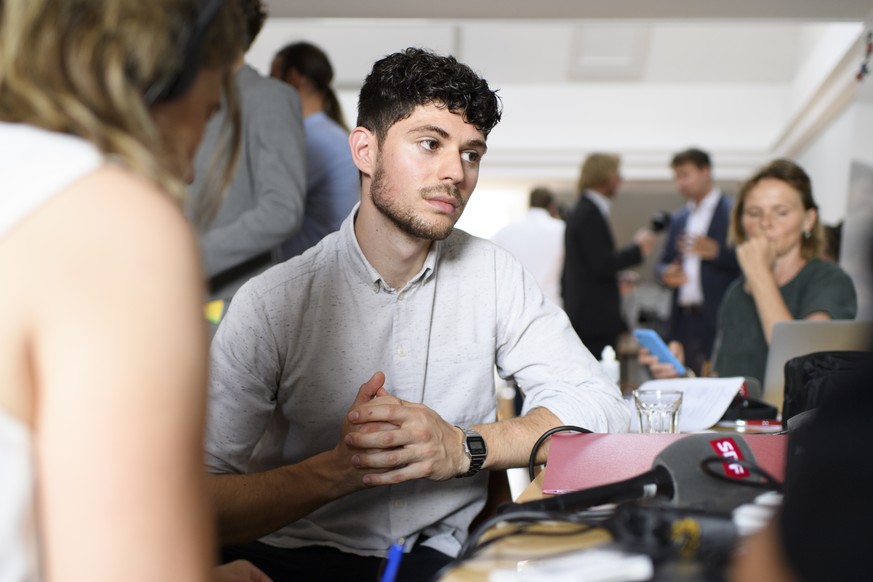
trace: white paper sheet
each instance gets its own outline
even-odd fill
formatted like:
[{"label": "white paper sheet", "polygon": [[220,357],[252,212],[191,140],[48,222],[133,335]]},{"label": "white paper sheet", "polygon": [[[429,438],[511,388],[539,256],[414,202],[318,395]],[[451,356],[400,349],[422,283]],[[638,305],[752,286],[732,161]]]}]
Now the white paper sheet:
[{"label": "white paper sheet", "polygon": [[515,569],[507,569],[499,568],[491,572],[488,578],[489,582],[632,582],[651,580],[654,573],[652,558],[647,555],[611,549],[593,547],[558,556],[541,558],[533,558],[517,565]]},{"label": "white paper sheet", "polygon": [[[652,380],[643,383],[638,389],[679,390],[683,392],[683,400],[679,416],[679,432],[694,432],[708,429],[717,424],[744,383],[744,377],[729,377],[727,378],[684,378]],[[627,402],[632,411],[631,432],[640,432],[639,418],[631,396]]]}]

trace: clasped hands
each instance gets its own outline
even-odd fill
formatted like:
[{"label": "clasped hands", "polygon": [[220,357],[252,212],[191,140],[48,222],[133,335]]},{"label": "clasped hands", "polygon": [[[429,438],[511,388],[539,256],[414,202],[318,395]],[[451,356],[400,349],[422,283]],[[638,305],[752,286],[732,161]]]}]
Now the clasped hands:
[{"label": "clasped hands", "polygon": [[434,411],[423,404],[407,402],[395,397],[384,387],[385,375],[377,371],[360,389],[342,424],[339,441],[335,450],[342,464],[348,464],[342,470],[357,488],[394,484],[416,479],[446,480],[466,471],[469,461],[463,451],[461,431],[445,421]]}]

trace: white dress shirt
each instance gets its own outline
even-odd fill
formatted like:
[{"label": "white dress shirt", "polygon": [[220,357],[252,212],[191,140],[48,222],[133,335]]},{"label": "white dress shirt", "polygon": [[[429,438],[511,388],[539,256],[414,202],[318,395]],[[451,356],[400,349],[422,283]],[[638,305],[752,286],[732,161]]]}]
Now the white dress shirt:
[{"label": "white dress shirt", "polygon": [[545,296],[557,305],[562,307],[561,284],[561,277],[564,259],[564,245],[565,221],[552,217],[545,208],[530,208],[524,218],[506,226],[496,233],[491,240],[513,254],[534,277],[539,284]]},{"label": "white dress shirt", "polygon": [[[565,313],[545,298],[531,275],[504,249],[456,229],[446,240],[434,242],[421,270],[403,289],[390,289],[365,257],[353,233],[356,208],[339,229],[308,251],[253,278],[238,291],[213,341],[207,440],[207,465],[215,473],[244,473],[262,471],[299,461],[336,446],[342,421],[360,387],[377,369],[386,373],[386,389],[401,399],[428,405],[449,423],[464,426],[493,422],[496,416],[494,366],[502,377],[513,377],[526,395],[523,413],[540,406],[549,409],[565,424],[580,425],[596,432],[624,432],[629,428],[629,411],[618,390],[576,336]],[[322,544],[360,555],[382,555],[395,539],[405,538],[410,545],[422,534],[428,537],[424,544],[449,555],[456,555],[486,497],[487,471],[474,477],[436,482],[425,479],[363,490],[334,501],[262,539],[266,544],[291,548]]]},{"label": "white dress shirt", "polygon": [[[686,283],[680,287],[678,295],[678,304],[684,306],[702,305],[704,298],[700,274],[701,260],[699,256],[689,251],[683,251],[682,267],[687,277]],[[722,193],[719,188],[714,188],[697,204],[688,201],[689,215],[685,230],[685,235],[706,236],[713,216]]]}]

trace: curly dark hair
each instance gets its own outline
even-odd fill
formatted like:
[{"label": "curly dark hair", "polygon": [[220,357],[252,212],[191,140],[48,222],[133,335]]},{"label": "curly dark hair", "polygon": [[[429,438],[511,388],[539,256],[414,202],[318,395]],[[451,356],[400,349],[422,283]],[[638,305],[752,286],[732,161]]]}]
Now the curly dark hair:
[{"label": "curly dark hair", "polygon": [[490,89],[486,81],[477,75],[474,71],[451,56],[441,56],[427,50],[418,48],[407,49],[387,56],[375,63],[372,70],[365,80],[359,96],[357,125],[364,127],[375,133],[381,143],[392,124],[410,116],[415,108],[422,105],[434,104],[460,114],[486,136],[500,120],[502,106],[496,92]]}]

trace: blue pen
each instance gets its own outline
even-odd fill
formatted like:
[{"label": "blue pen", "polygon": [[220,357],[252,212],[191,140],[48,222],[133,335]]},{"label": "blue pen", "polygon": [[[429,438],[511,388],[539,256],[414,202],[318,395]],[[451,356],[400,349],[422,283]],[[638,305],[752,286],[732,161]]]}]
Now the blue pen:
[{"label": "blue pen", "polygon": [[390,547],[387,557],[387,563],[380,582],[394,582],[396,578],[403,555],[404,544],[404,540],[402,537]]}]

